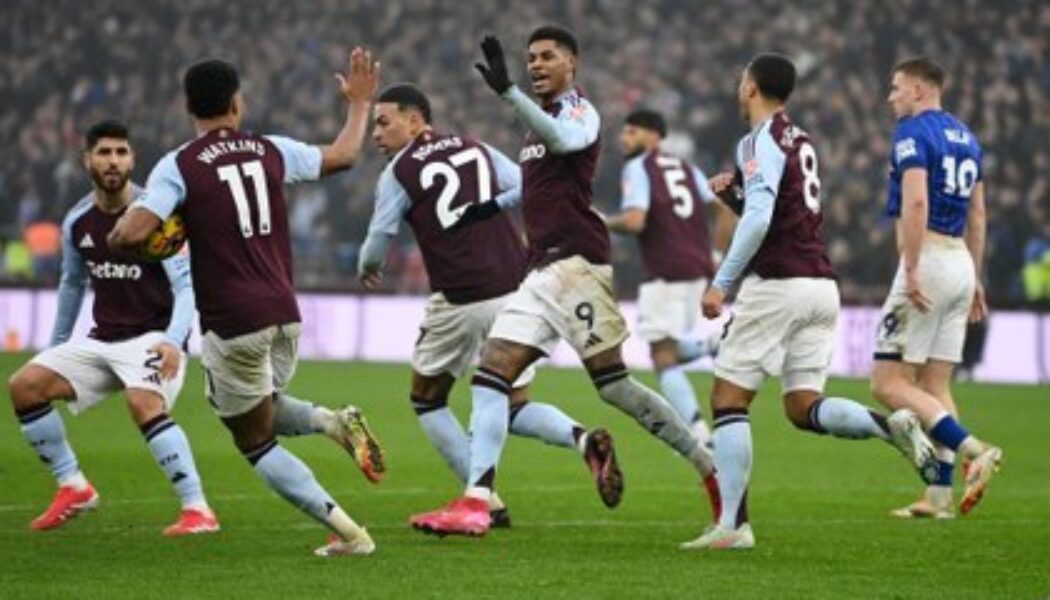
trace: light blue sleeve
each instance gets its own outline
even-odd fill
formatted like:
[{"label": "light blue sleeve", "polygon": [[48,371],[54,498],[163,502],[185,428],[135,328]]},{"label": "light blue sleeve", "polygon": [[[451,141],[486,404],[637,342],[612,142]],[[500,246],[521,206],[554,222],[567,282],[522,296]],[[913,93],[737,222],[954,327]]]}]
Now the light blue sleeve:
[{"label": "light blue sleeve", "polygon": [[580,151],[594,143],[598,137],[600,129],[600,117],[591,103],[579,96],[572,105],[562,106],[557,117],[551,116],[516,86],[513,86],[502,95],[514,108],[521,119],[546,145],[553,154],[565,154]]},{"label": "light blue sleeve", "polygon": [[703,201],[706,203],[710,203],[715,201],[716,197],[709,184],[706,175],[697,167],[693,164],[691,170],[695,183]]},{"label": "light blue sleeve", "polygon": [[316,181],[321,177],[322,157],[322,151],[318,146],[307,144],[288,137],[275,135],[263,136],[274,144],[281,154],[284,162],[285,170],[284,182],[290,184],[305,181]]},{"label": "light blue sleeve", "polygon": [[390,241],[398,234],[400,223],[411,206],[411,201],[404,188],[393,174],[393,162],[382,172],[377,186],[375,207],[366,238],[361,247],[358,260],[358,273],[377,272],[383,266]]},{"label": "light blue sleeve", "polygon": [[174,152],[166,155],[155,165],[148,178],[143,198],[135,201],[132,206],[141,206],[158,216],[162,220],[166,220],[185,199],[186,189],[185,183],[177,165]]},{"label": "light blue sleeve", "polygon": [[368,233],[384,233],[391,236],[397,236],[401,222],[411,206],[411,201],[404,188],[394,175],[392,163],[381,173],[377,186],[375,208],[368,229]]},{"label": "light blue sleeve", "polygon": [[189,337],[195,312],[195,296],[192,285],[189,256],[184,255],[176,255],[163,261],[162,265],[170,281],[174,298],[173,308],[171,318],[165,333],[165,339],[174,346],[181,348]]},{"label": "light blue sleeve", "polygon": [[492,162],[497,180],[497,188],[499,192],[495,199],[501,210],[507,209],[519,205],[521,198],[521,170],[519,165],[497,149],[487,144],[483,144]]},{"label": "light blue sleeve", "polygon": [[49,345],[54,346],[68,341],[76,323],[83,301],[85,291],[89,280],[86,266],[72,239],[72,223],[75,218],[72,211],[64,222],[62,228],[62,254],[61,275],[58,292],[56,316]]},{"label": "light blue sleeve", "polygon": [[744,139],[738,148],[738,163],[744,175],[745,192],[744,209],[733,235],[732,243],[713,281],[713,286],[724,291],[729,289],[740,277],[760,247],[771,223],[778,190],[787,158],[764,127],[757,134],[752,155],[750,151],[751,135]]},{"label": "light blue sleeve", "polygon": [[651,197],[651,186],[648,175],[644,167],[645,154],[632,159],[625,164],[621,174],[622,192],[621,210],[625,210],[633,208],[648,211],[650,207]]}]

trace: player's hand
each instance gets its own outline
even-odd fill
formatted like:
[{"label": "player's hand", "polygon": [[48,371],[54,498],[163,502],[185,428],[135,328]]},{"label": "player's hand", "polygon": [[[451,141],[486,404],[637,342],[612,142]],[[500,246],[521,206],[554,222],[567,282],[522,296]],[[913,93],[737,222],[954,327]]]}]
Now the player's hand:
[{"label": "player's hand", "polygon": [[449,231],[455,231],[477,222],[486,220],[500,213],[500,208],[497,202],[491,200],[484,202],[476,202],[469,204],[456,222],[449,229]]},{"label": "player's hand", "polygon": [[358,277],[359,281],[366,289],[371,290],[375,289],[382,283],[383,279],[382,273],[379,271],[369,271],[360,273]]},{"label": "player's hand", "polygon": [[501,43],[496,37],[489,35],[484,38],[480,45],[486,64],[475,63],[475,67],[492,90],[501,95],[507,91],[512,85],[507,72],[504,54]]},{"label": "player's hand", "polygon": [[715,195],[721,196],[731,192],[734,175],[732,172],[723,172],[708,178],[708,184]]},{"label": "player's hand", "polygon": [[933,302],[925,294],[922,290],[922,285],[917,270],[906,270],[906,294],[910,302],[922,313],[927,313],[931,310]]},{"label": "player's hand", "polygon": [[178,347],[166,341],[162,341],[153,345],[149,351],[160,357],[160,361],[157,370],[163,380],[171,380],[177,375],[182,357],[181,352]]},{"label": "player's hand", "polygon": [[713,286],[709,286],[703,296],[701,303],[702,314],[709,319],[716,319],[722,314],[725,295],[724,291]]},{"label": "player's hand", "polygon": [[969,315],[969,320],[972,324],[986,319],[988,314],[988,309],[985,294],[985,288],[979,280],[976,285]]},{"label": "player's hand", "polygon": [[346,73],[337,73],[335,76],[339,84],[341,93],[348,102],[355,103],[367,102],[371,101],[377,92],[381,71],[381,65],[377,62],[373,62],[371,52],[356,46],[351,53]]}]

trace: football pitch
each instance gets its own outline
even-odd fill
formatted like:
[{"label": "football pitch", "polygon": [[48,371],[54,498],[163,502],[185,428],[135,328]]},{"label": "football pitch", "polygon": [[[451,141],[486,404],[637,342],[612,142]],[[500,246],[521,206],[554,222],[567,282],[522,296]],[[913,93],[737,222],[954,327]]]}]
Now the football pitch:
[{"label": "football pitch", "polygon": [[[176,516],[177,502],[118,398],[78,418],[63,417],[83,469],[102,495],[100,509],[51,532],[31,533],[26,524],[44,508],[53,491],[53,480],[24,442],[9,407],[0,421],[0,598],[420,598],[424,597],[783,598],[1044,598],[1050,595],[1050,392],[1045,388],[964,384],[955,388],[965,424],[1005,448],[1004,465],[981,505],[968,517],[936,522],[906,522],[888,516],[889,510],[914,500],[920,488],[916,476],[893,449],[877,441],[842,441],[795,431],[782,415],[775,387],[768,383],[752,410],[755,460],[750,499],[757,544],[754,550],[716,553],[681,552],[676,544],[696,537],[710,516],[691,468],[632,422],[598,400],[583,371],[542,369],[532,397],[558,404],[587,425],[607,425],[615,435],[627,485],[623,503],[613,512],[604,508],[577,453],[511,436],[497,482],[515,525],[480,539],[427,537],[408,528],[407,517],[451,500],[461,489],[422,434],[408,400],[408,366],[315,362],[301,364],[290,392],[326,405],[361,405],[387,451],[389,470],[383,483],[371,486],[341,449],[323,437],[287,439],[283,442],[306,461],[349,513],[370,530],[379,548],[370,558],[315,559],[310,551],[326,539],[322,528],[271,493],[239,454],[204,400],[200,367],[194,362],[174,415],[189,435],[208,495],[223,524],[220,534],[169,540],[159,533]],[[869,399],[865,380],[834,380],[827,393]],[[462,420],[469,414],[468,387],[458,385],[452,403]],[[27,356],[2,354],[0,366],[5,379]],[[706,398],[711,382],[707,375],[694,375],[699,395]]]}]

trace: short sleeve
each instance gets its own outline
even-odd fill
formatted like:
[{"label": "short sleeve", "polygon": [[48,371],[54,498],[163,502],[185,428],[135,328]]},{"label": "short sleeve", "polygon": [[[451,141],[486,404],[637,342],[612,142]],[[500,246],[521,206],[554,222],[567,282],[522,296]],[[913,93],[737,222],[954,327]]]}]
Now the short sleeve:
[{"label": "short sleeve", "polygon": [[742,171],[743,173],[745,198],[749,198],[752,194],[762,191],[766,191],[776,196],[786,163],[786,156],[769,133],[767,128],[763,128],[756,133],[750,144],[742,148],[744,160]]},{"label": "short sleeve", "polygon": [[185,182],[178,168],[174,152],[166,155],[155,165],[148,178],[145,191],[142,197],[134,202],[132,206],[140,206],[150,211],[163,220],[167,219],[185,200],[186,190]]},{"label": "short sleeve", "polygon": [[411,206],[411,202],[404,188],[393,175],[392,163],[382,172],[377,186],[375,208],[368,230],[369,234],[380,233],[392,236],[397,235],[401,221]]},{"label": "short sleeve", "polygon": [[282,156],[285,168],[284,182],[289,184],[306,181],[316,181],[321,177],[322,155],[321,149],[317,146],[304,143],[285,136],[270,135],[265,138],[275,145]]},{"label": "short sleeve", "polygon": [[622,173],[622,199],[621,210],[634,209],[649,210],[651,199],[650,181],[644,166],[645,154],[632,159],[625,164]]},{"label": "short sleeve", "polygon": [[898,125],[894,135],[893,148],[893,165],[896,171],[902,172],[910,168],[928,168],[928,158],[929,154],[928,141],[921,131],[910,122],[903,122]]}]

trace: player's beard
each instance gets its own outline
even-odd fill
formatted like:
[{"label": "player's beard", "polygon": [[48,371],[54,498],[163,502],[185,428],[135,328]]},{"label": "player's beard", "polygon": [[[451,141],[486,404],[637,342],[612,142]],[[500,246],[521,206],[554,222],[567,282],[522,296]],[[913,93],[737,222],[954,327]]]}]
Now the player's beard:
[{"label": "player's beard", "polygon": [[107,194],[115,194],[124,189],[130,178],[130,171],[109,170],[102,172],[92,169],[91,176],[96,187]]}]

